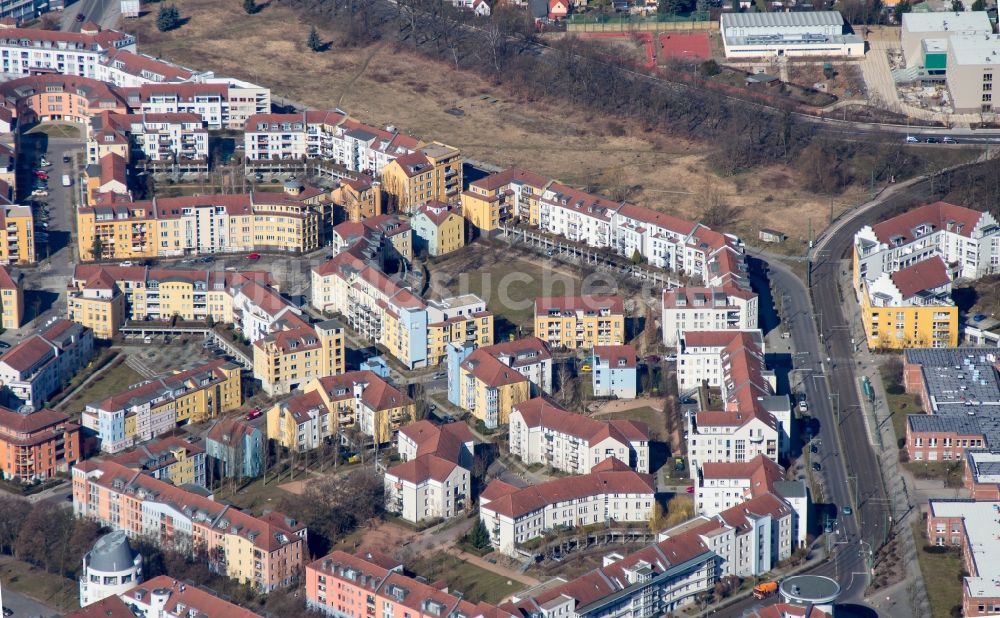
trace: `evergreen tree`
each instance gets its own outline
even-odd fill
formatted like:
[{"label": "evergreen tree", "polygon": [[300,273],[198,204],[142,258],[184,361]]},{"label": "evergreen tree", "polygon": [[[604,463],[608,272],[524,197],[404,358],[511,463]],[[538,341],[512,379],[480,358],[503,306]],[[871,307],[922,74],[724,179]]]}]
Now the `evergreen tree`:
[{"label": "evergreen tree", "polygon": [[320,52],[323,48],[323,44],[321,40],[315,27],[313,26],[310,31],[307,42],[307,46],[314,52]]},{"label": "evergreen tree", "polygon": [[986,4],[985,0],[974,0],[974,1],[971,7],[972,11],[982,11],[986,10]]},{"label": "evergreen tree", "polygon": [[473,528],[469,531],[467,538],[468,542],[474,547],[478,549],[486,549],[491,546],[489,534],[482,519],[477,519],[476,523]]},{"label": "evergreen tree", "polygon": [[93,241],[91,249],[92,253],[92,259],[96,260],[100,260],[102,257],[104,246],[104,244],[102,240],[99,236],[95,235]]},{"label": "evergreen tree", "polygon": [[174,5],[169,6],[161,5],[157,16],[156,23],[158,30],[164,32],[176,29],[180,24],[180,17],[178,9]]},{"label": "evergreen tree", "polygon": [[259,9],[257,5],[255,0],[243,0],[243,7],[245,12],[250,15],[257,13]]}]

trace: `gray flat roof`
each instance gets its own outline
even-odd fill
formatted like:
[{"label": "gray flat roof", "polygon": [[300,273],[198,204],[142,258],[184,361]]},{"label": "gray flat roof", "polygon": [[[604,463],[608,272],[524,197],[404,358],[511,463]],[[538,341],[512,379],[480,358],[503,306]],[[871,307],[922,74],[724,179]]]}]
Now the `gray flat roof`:
[{"label": "gray flat roof", "polygon": [[834,600],[840,592],[840,585],[830,577],[811,575],[797,575],[782,580],[780,584],[780,591],[783,596],[790,599],[818,602],[828,602]]},{"label": "gray flat roof", "polygon": [[803,11],[801,12],[733,13],[722,13],[721,18],[721,24],[723,29],[731,27],[794,27],[817,26],[843,26],[844,20],[841,14],[837,11]]},{"label": "gray flat roof", "polygon": [[966,36],[951,36],[950,41],[954,58],[957,63],[963,65],[1000,65],[1000,36],[991,34],[987,35],[978,34]]},{"label": "gray flat roof", "polygon": [[992,26],[986,11],[976,11],[960,12],[947,11],[920,13],[912,12],[903,14],[902,27],[904,31],[915,32],[924,32],[961,33],[965,32],[992,33]]}]

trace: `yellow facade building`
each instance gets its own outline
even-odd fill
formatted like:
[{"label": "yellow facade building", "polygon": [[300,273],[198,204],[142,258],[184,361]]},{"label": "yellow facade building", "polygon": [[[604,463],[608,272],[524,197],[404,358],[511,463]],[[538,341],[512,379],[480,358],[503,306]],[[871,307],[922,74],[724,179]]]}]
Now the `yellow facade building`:
[{"label": "yellow facade building", "polygon": [[67,296],[68,319],[92,329],[96,339],[113,339],[126,319],[125,296],[121,292],[118,283],[106,269],[92,269],[93,271],[86,281],[74,281]]},{"label": "yellow facade building", "polygon": [[24,294],[21,274],[13,273],[7,268],[0,266],[0,317],[0,325],[4,329],[19,329],[24,319]]},{"label": "yellow facade building", "polygon": [[158,199],[142,202],[115,201],[77,209],[78,250],[81,260],[122,260],[200,254],[265,251],[301,253],[319,249],[322,229],[331,220],[332,204],[326,191],[314,188],[306,188],[290,180],[283,193],[219,194]]},{"label": "yellow facade building", "polygon": [[465,221],[457,209],[453,209],[446,204],[434,201],[419,206],[411,219],[410,224],[413,233],[414,251],[425,251],[432,257],[442,256],[457,250],[465,246]]},{"label": "yellow facade building", "polygon": [[485,177],[470,183],[468,189],[461,194],[462,215],[472,227],[481,232],[490,233],[504,223],[515,218],[525,221],[537,226],[539,222],[539,198],[552,181],[535,173],[515,168],[511,168],[502,172]]},{"label": "yellow facade building", "polygon": [[382,172],[382,190],[399,212],[410,213],[420,205],[430,201],[452,202],[458,200],[463,184],[463,159],[458,149],[434,141],[410,154],[402,155],[386,165]]},{"label": "yellow facade building", "polygon": [[388,443],[398,429],[414,421],[416,409],[413,401],[375,373],[365,370],[312,379],[303,389],[302,393],[272,407],[267,414],[267,436],[287,449],[300,452],[320,447],[327,439],[338,439],[355,431],[370,437],[376,444]]},{"label": "yellow facade building", "polygon": [[9,205],[0,207],[0,224],[6,232],[0,236],[0,264],[34,264],[37,260],[34,232],[34,218],[30,207],[24,206]]},{"label": "yellow facade building", "polygon": [[622,298],[617,296],[576,296],[574,297],[540,297],[535,300],[535,336],[545,342],[551,347],[570,349],[590,349],[596,346],[625,345],[625,325],[624,304]]},{"label": "yellow facade building", "polygon": [[333,319],[310,326],[306,326],[275,332],[255,342],[253,349],[254,376],[261,381],[262,389],[270,396],[286,394],[317,378],[345,373],[345,339],[343,326]]},{"label": "yellow facade building", "polygon": [[460,405],[485,423],[486,427],[491,429],[507,424],[513,407],[528,400],[530,396],[530,380],[515,368],[510,367],[482,349],[477,349],[459,364],[458,391]]},{"label": "yellow facade building", "polygon": [[340,180],[340,184],[331,193],[331,200],[343,209],[345,220],[353,222],[360,222],[368,218],[382,214],[382,200],[381,183],[366,177],[355,179],[344,178]]},{"label": "yellow facade building", "polygon": [[178,486],[187,485],[195,485],[203,487],[206,485],[206,463],[205,450],[197,444],[178,436],[172,436],[145,443],[130,451],[113,457],[111,461],[139,470],[155,478],[166,481]]}]

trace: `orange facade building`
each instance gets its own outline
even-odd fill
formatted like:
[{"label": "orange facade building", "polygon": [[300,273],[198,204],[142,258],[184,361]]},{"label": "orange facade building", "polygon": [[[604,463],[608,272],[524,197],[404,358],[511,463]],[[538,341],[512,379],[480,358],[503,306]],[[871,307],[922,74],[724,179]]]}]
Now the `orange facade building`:
[{"label": "orange facade building", "polygon": [[68,422],[68,415],[49,409],[42,409],[29,414],[22,414],[0,406],[0,477],[23,481],[50,478],[58,471],[66,471],[68,466],[80,460],[80,429],[77,424]]}]

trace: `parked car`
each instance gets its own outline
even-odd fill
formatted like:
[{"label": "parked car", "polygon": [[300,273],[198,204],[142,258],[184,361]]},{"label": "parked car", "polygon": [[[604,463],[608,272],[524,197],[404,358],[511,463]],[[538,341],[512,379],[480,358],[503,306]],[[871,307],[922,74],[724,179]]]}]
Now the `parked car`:
[{"label": "parked car", "polygon": [[813,471],[818,472],[822,471],[821,470],[821,464],[818,462],[814,462],[813,461],[812,466]]},{"label": "parked car", "polygon": [[245,255],[245,259],[252,261],[256,261],[260,259],[261,257],[259,253],[251,253],[246,256]]},{"label": "parked car", "polygon": [[957,144],[958,142],[955,138],[946,136],[942,139],[942,143],[947,144]]},{"label": "parked car", "polygon": [[68,164],[72,162],[72,158],[68,155],[64,155],[62,159],[63,163]]},{"label": "parked car", "polygon": [[842,512],[845,516],[849,516],[853,514],[853,510],[851,506],[845,506],[842,508]]},{"label": "parked car", "polygon": [[985,320],[987,316],[985,314],[979,313],[981,314],[977,314],[973,317],[973,321],[978,322]]},{"label": "parked car", "polygon": [[75,18],[76,23],[77,22],[84,22],[86,19],[86,15],[83,13],[78,13]]},{"label": "parked car", "polygon": [[45,189],[36,189],[34,190],[33,190],[31,195],[34,196],[39,196],[44,197],[49,195],[49,192]]},{"label": "parked car", "polygon": [[38,178],[44,180],[48,180],[49,176],[45,171],[41,170],[35,170],[34,175]]},{"label": "parked car", "polygon": [[259,407],[255,407],[246,414],[245,419],[249,421],[258,418],[262,415],[262,411]]},{"label": "parked car", "polygon": [[6,342],[0,341],[0,349],[9,349],[11,346],[12,345]]},{"label": "parked car", "polygon": [[907,135],[909,136],[906,136],[905,141],[907,143],[919,143],[920,140],[916,137]]},{"label": "parked car", "polygon": [[52,166],[52,162],[48,161],[44,156],[40,158],[40,164],[39,162],[40,167],[48,167]]},{"label": "parked car", "polygon": [[929,137],[924,141],[929,144],[939,143],[941,141],[937,138],[933,137]]}]

